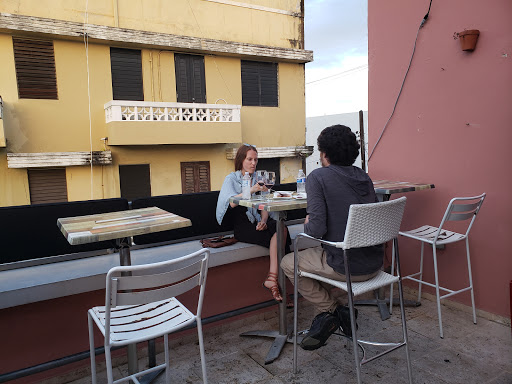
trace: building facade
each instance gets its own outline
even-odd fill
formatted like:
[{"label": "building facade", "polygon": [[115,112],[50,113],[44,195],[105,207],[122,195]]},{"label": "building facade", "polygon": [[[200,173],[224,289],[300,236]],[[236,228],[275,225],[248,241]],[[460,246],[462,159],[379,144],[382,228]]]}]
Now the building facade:
[{"label": "building facade", "polygon": [[260,148],[261,169],[277,170],[282,182],[293,181],[302,161],[313,150],[305,146],[304,64],[312,60],[312,52],[303,49],[304,1],[281,0],[277,1],[257,0],[238,2],[223,0],[176,0],[171,3],[160,0],[65,1],[57,7],[53,1],[25,0],[0,4],[0,92],[1,99],[0,137],[0,206],[24,205],[48,202],[98,199],[123,196],[128,198],[219,190],[225,175],[233,170],[233,151],[243,142]]}]

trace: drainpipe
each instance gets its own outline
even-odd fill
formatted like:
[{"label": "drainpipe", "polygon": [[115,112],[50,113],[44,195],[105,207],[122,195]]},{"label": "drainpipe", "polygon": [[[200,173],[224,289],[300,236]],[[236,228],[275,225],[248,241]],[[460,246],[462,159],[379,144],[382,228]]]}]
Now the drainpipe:
[{"label": "drainpipe", "polygon": [[114,25],[115,27],[119,27],[119,22],[118,5],[118,0],[113,0],[112,5],[113,5],[114,19]]}]

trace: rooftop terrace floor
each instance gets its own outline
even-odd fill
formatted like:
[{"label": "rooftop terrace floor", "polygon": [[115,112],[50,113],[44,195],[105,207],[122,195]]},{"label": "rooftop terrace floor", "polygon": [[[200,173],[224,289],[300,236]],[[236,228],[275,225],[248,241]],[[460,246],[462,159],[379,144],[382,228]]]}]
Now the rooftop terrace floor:
[{"label": "rooftop terrace floor", "polygon": [[[414,383],[442,384],[447,383],[512,384],[512,349],[511,330],[508,325],[478,317],[477,326],[473,324],[470,312],[450,306],[442,306],[444,339],[439,337],[436,303],[424,298],[420,307],[406,308],[408,333],[411,353]],[[271,344],[271,339],[259,337],[239,337],[240,332],[258,329],[278,329],[277,307],[272,307],[265,311],[255,312],[251,315],[228,322],[207,325],[204,330],[205,348],[209,383],[247,384],[314,383],[356,383],[355,368],[351,344],[347,339],[333,335],[323,347],[315,351],[304,351],[299,346],[299,374],[293,374],[292,365],[293,344],[286,344],[280,356],[273,364],[264,365],[264,359]],[[202,383],[196,329],[171,341],[171,363],[174,383]],[[401,348],[362,367],[362,383],[407,383],[405,349]],[[392,341],[389,336],[401,337],[401,325],[398,306],[394,308],[392,318],[382,322],[375,306],[359,306],[359,333],[361,338]],[[299,303],[299,329],[309,328],[314,309],[302,299]],[[107,383],[104,367],[104,356],[100,355],[98,378],[100,384]],[[71,382],[75,384],[91,383],[89,370],[84,370],[83,377]],[[114,378],[120,378],[120,372],[127,373],[127,364],[121,364],[114,371]],[[166,380],[163,372],[153,383],[162,384]],[[288,312],[290,327],[293,320],[293,309]],[[163,352],[157,355],[157,363],[163,362]],[[141,366],[148,361],[144,358],[138,358]],[[367,349],[368,353],[377,349]]]}]

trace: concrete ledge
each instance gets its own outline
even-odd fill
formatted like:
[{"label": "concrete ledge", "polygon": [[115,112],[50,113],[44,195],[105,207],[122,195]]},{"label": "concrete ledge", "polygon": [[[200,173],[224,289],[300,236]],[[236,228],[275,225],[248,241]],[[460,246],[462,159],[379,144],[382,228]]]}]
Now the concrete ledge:
[{"label": "concrete ledge", "polygon": [[[105,289],[105,276],[109,269],[119,265],[119,253],[111,253],[92,257],[8,270],[0,272],[0,309],[12,307],[101,289]],[[131,250],[131,260],[133,265],[152,263],[177,258],[203,248],[199,240],[133,250]],[[240,242],[230,246],[215,249],[211,249],[210,268],[245,260],[264,256],[268,256],[268,249],[257,245]],[[296,234],[303,231],[303,224],[296,224],[288,226],[291,238],[295,238]],[[304,242],[304,248],[311,245]]]}]

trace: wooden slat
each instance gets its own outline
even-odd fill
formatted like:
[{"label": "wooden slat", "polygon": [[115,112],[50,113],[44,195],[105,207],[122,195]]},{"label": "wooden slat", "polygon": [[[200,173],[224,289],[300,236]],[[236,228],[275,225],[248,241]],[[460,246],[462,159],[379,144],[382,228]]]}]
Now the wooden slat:
[{"label": "wooden slat", "polygon": [[[313,52],[301,49],[284,48],[237,42],[162,33],[88,24],[85,31],[90,39],[96,39],[106,42],[117,42],[142,45],[170,49],[185,49],[190,51],[237,55],[248,57],[260,57],[302,63],[313,61]],[[57,36],[61,38],[69,37],[83,39],[84,23],[15,14],[0,13],[0,28],[16,33],[19,31],[35,33],[43,33]]]},{"label": "wooden slat", "polygon": [[[288,147],[257,147],[258,154],[258,158],[268,158],[291,157],[305,157],[312,154],[313,150],[313,146],[292,146]],[[226,158],[229,160],[234,160],[237,152],[237,148],[234,148],[226,150]]]},{"label": "wooden slat", "polygon": [[[46,153],[7,153],[8,168],[27,168],[50,167],[60,166],[62,167],[69,166],[90,165],[91,156],[91,152],[50,152]],[[105,165],[112,164],[112,158],[111,151],[92,151],[92,161],[93,165]]]}]

